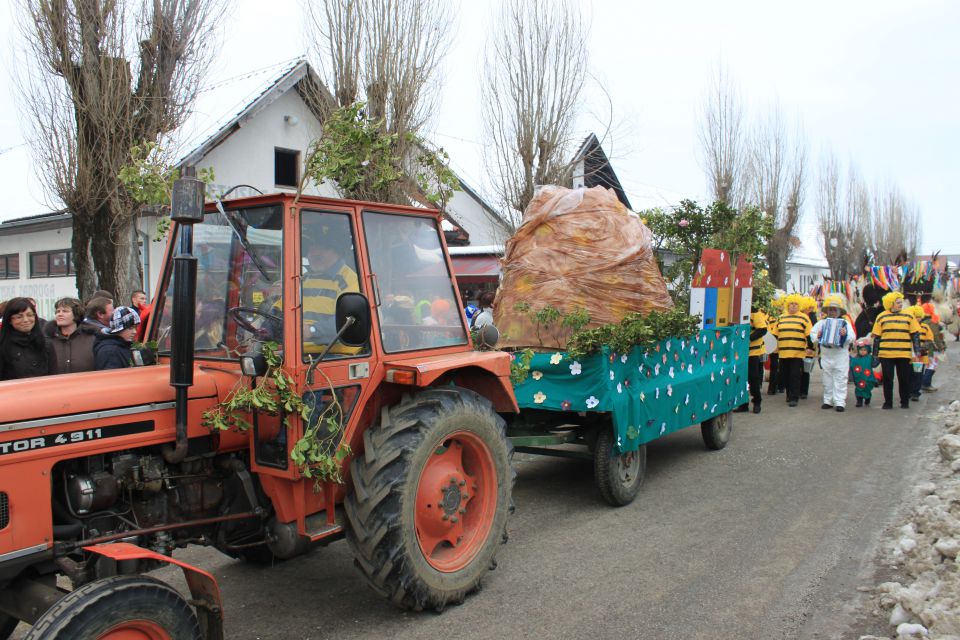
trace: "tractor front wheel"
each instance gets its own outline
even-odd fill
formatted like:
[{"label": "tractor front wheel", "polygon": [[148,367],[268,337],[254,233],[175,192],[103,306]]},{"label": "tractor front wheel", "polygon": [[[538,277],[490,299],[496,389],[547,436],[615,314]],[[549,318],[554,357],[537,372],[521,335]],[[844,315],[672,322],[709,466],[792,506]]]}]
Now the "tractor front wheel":
[{"label": "tractor front wheel", "polygon": [[194,610],[177,591],[165,583],[150,577],[138,575],[122,575],[105,578],[85,584],[62,598],[37,621],[27,636],[27,640],[71,640],[82,639],[111,640],[200,640],[202,635]]},{"label": "tractor front wheel", "polygon": [[486,399],[469,390],[447,387],[421,392],[382,412],[380,422],[364,434],[364,453],[351,464],[351,486],[346,498],[347,538],[361,572],[374,589],[404,609],[441,611],[447,604],[462,602],[467,594],[479,588],[482,578],[495,564],[495,554],[504,537],[507,517],[512,508],[512,448],[505,434],[505,424]]}]

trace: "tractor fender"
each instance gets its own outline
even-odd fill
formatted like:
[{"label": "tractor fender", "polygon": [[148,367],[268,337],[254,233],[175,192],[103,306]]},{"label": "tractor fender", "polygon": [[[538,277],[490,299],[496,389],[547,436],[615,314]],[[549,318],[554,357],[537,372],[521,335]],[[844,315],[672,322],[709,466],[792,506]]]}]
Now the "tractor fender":
[{"label": "tractor fender", "polygon": [[224,640],[220,589],[214,577],[207,572],[189,564],[130,543],[116,542],[84,547],[85,551],[98,554],[116,561],[148,559],[178,566],[182,569],[192,597],[190,603],[195,607],[205,640]]},{"label": "tractor fender", "polygon": [[419,387],[442,386],[450,384],[470,389],[489,399],[497,412],[516,414],[519,410],[510,379],[510,355],[503,352],[488,352],[468,351],[417,358],[391,359],[385,362],[385,380],[390,383]]}]

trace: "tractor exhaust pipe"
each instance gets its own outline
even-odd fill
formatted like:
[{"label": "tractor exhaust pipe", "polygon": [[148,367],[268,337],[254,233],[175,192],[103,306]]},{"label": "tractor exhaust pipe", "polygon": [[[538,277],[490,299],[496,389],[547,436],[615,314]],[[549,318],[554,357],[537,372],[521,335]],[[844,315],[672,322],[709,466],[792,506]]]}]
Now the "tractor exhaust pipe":
[{"label": "tractor exhaust pipe", "polygon": [[178,253],[173,259],[173,296],[170,383],[175,389],[176,442],[174,448],[166,444],[162,450],[163,459],[170,464],[180,463],[186,456],[188,447],[187,425],[188,415],[188,389],[193,384],[196,301],[197,257],[193,256],[193,224],[202,222],[205,185],[195,177],[195,168],[186,166],[183,176],[174,182],[171,203],[171,219],[178,223],[180,243]]}]

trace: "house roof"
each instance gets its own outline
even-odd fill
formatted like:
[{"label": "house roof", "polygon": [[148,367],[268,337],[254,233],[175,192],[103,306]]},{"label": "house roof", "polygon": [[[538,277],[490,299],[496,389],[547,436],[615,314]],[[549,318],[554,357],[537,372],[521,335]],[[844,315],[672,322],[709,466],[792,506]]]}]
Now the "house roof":
[{"label": "house roof", "polygon": [[791,253],[786,262],[791,264],[824,268],[830,268],[824,253],[824,239],[818,225],[813,223],[800,223],[795,227],[794,234],[799,241],[799,245]]},{"label": "house roof", "polygon": [[572,163],[575,167],[582,161],[584,166],[584,186],[589,187],[600,186],[613,189],[621,203],[629,209],[632,208],[624,190],[607,156],[603,150],[599,140],[594,133],[590,133],[584,140],[574,157]]},{"label": "house roof", "polygon": [[233,133],[291,89],[296,89],[303,95],[302,82],[307,81],[314,87],[322,87],[318,77],[304,58],[300,57],[290,61],[285,61],[215,85],[199,95],[193,113],[176,133],[175,140],[178,148],[189,150],[176,162],[178,166],[195,165]]}]

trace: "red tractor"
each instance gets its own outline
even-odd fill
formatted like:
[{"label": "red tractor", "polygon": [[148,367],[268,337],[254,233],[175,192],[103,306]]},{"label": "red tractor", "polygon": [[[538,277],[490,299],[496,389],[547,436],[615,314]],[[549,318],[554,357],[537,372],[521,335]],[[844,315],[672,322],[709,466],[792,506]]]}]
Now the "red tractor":
[{"label": "red tractor", "polygon": [[[361,573],[374,589],[405,609],[441,609],[478,589],[504,537],[513,481],[512,450],[499,412],[516,412],[508,354],[473,351],[436,210],[290,195],[257,196],[203,206],[202,184],[188,177],[175,185],[169,248],[147,335],[155,343],[156,365],[0,382],[0,638],[7,638],[21,620],[33,625],[29,638],[221,638],[222,612],[217,584],[210,574],[172,559],[174,550],[190,544],[211,545],[229,556],[269,564],[302,554],[312,546],[347,537]],[[278,354],[305,412],[251,410],[248,429],[211,430],[208,417],[240,389],[253,389],[267,372],[266,355]],[[290,457],[307,432],[316,443],[349,452],[323,480]],[[168,562],[183,567],[192,599],[145,573]]]}]

